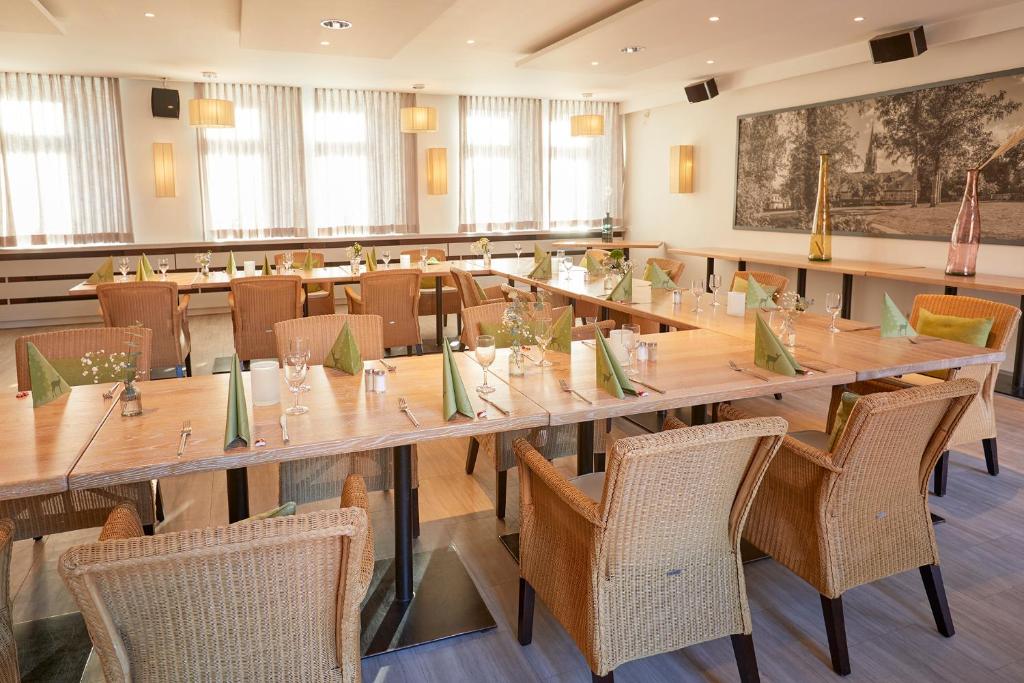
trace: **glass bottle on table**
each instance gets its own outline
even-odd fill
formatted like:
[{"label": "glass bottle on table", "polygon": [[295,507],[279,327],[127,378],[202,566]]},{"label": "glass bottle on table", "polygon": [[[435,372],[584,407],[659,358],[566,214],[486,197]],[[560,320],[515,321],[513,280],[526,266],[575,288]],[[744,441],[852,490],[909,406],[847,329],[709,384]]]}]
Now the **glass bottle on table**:
[{"label": "glass bottle on table", "polygon": [[485,394],[494,392],[495,388],[488,383],[488,370],[490,365],[494,362],[496,353],[494,336],[488,335],[481,335],[477,337],[475,353],[476,360],[483,367],[483,383],[476,388],[478,393]]},{"label": "glass bottle on table", "polygon": [[967,180],[961,205],[954,224],[947,255],[945,274],[959,276],[974,276],[980,241],[981,223],[977,185],[978,169],[967,170]]}]

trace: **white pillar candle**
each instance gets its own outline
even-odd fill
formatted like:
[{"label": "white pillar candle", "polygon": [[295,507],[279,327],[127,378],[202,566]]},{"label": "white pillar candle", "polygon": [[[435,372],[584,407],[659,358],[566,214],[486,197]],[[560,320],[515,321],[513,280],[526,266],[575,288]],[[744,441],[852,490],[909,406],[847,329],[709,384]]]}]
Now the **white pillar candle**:
[{"label": "white pillar candle", "polygon": [[256,275],[256,262],[252,260],[248,260],[243,262],[243,267],[245,277],[252,277]]},{"label": "white pillar candle", "polygon": [[279,367],[277,361],[253,361],[250,365],[250,374],[254,406],[266,406],[278,404],[280,400],[280,382]]},{"label": "white pillar candle", "polygon": [[632,303],[642,304],[647,303],[651,303],[652,299],[652,289],[650,281],[633,278],[632,289]]},{"label": "white pillar candle", "polygon": [[727,309],[727,315],[743,317],[745,315],[746,307],[746,297],[744,292],[728,292]]},{"label": "white pillar candle", "polygon": [[400,254],[400,268],[411,268],[411,255],[407,254]]}]

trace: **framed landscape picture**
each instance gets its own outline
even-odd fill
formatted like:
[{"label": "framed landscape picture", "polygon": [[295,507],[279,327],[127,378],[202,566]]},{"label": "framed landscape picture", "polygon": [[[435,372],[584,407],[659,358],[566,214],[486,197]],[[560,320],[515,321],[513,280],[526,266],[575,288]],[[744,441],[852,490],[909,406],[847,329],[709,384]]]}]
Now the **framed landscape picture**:
[{"label": "framed landscape picture", "polygon": [[[738,120],[737,171],[734,229],[809,233],[817,190],[819,153],[830,152],[830,196],[834,234],[947,241],[963,194],[967,170],[978,166],[1024,122],[1024,68],[959,80],[788,109],[740,116]],[[983,243],[1024,244],[1024,148],[1022,144],[985,167],[979,179]]]}]

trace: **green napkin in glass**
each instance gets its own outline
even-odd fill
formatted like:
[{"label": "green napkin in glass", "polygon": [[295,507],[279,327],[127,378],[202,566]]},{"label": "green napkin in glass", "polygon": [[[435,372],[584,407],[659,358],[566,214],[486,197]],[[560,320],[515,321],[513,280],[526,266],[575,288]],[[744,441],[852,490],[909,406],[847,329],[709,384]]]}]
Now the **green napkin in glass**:
[{"label": "green napkin in glass", "polygon": [[572,334],[572,330],[574,319],[574,314],[571,306],[566,308],[552,326],[552,334],[548,349],[552,351],[563,353],[571,353]]},{"label": "green napkin in glass", "polygon": [[311,273],[315,267],[315,261],[310,248],[306,254],[302,266],[302,270],[307,273]]},{"label": "green napkin in glass", "polygon": [[264,262],[261,274],[263,276],[269,276],[274,274],[270,264],[268,256],[265,254]]},{"label": "green napkin in glass", "polygon": [[33,407],[35,408],[50,402],[71,391],[71,387],[47,360],[33,343],[29,342],[27,346],[27,352],[32,393]]},{"label": "green napkin in glass", "polygon": [[449,340],[444,337],[442,350],[443,358],[443,413],[445,420],[450,420],[458,413],[471,418],[475,417],[474,410],[452,354]]},{"label": "green napkin in glass", "polygon": [[232,367],[229,379],[229,385],[224,443],[224,449],[227,450],[238,445],[248,446],[251,442],[250,429],[248,415],[248,408],[239,358],[236,352],[232,360]]},{"label": "green napkin in glass", "polygon": [[366,258],[366,265],[368,271],[372,272],[377,270],[377,257],[375,247],[370,249]]},{"label": "green napkin in glass", "polygon": [[226,268],[226,272],[229,277],[235,277],[237,272],[237,266],[235,256],[232,250],[231,252],[230,250]]},{"label": "green napkin in glass", "polygon": [[348,323],[346,321],[341,332],[334,343],[329,353],[323,362],[324,366],[339,370],[351,375],[355,375],[362,371],[363,363],[358,345]]},{"label": "green napkin in glass", "polygon": [[143,253],[139,261],[136,271],[136,280],[142,282],[155,280],[155,275],[148,257]]},{"label": "green napkin in glass", "polygon": [[753,276],[748,275],[747,280],[747,287],[745,295],[745,305],[747,309],[760,308],[762,301],[767,300],[769,303],[767,308],[778,308],[771,297],[775,290],[762,287]]},{"label": "green napkin in glass", "polygon": [[677,285],[661,267],[656,263],[652,262],[647,264],[644,276],[644,279],[651,283],[652,288],[671,290],[677,289]]},{"label": "green napkin in glass", "polygon": [[632,273],[626,273],[616,285],[608,296],[607,300],[619,302],[631,303],[632,299],[633,280]]},{"label": "green napkin in glass", "polygon": [[779,339],[760,315],[756,313],[756,323],[754,345],[754,357],[755,365],[775,373],[790,376],[794,376],[803,371],[802,367],[786,349]]},{"label": "green napkin in glass", "polygon": [[899,337],[914,337],[919,335],[910,324],[906,318],[888,294],[884,292],[881,331],[880,335],[882,338]]},{"label": "green napkin in glass", "polygon": [[89,284],[94,284],[105,283],[114,281],[114,269],[113,260],[112,256],[106,259],[101,266],[97,268],[91,276],[85,281]]},{"label": "green napkin in glass", "polygon": [[604,389],[614,396],[621,399],[627,394],[634,395],[639,395],[638,391],[632,384],[611,350],[600,330],[595,330],[596,346],[596,373],[598,386]]},{"label": "green napkin in glass", "polygon": [[604,269],[600,261],[593,256],[589,251],[584,256],[580,263],[580,267],[585,267],[589,274],[593,276],[602,274]]},{"label": "green napkin in glass", "polygon": [[547,254],[543,254],[539,261],[535,253],[535,265],[529,274],[529,277],[537,279],[547,280],[552,278],[551,258]]}]

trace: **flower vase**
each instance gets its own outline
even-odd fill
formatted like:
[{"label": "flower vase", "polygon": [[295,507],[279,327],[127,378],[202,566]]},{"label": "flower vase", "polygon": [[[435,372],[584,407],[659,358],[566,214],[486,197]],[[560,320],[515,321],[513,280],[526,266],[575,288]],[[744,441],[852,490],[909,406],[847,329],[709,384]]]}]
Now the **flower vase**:
[{"label": "flower vase", "polygon": [[828,173],[829,167],[829,154],[821,153],[819,163],[819,176],[816,203],[812,221],[810,243],[808,257],[809,261],[831,261],[831,244],[832,228],[828,193],[829,189]]},{"label": "flower vase", "polygon": [[491,267],[491,255],[488,251],[483,254],[483,259],[484,267],[488,269]]},{"label": "flower vase", "polygon": [[350,264],[351,271],[353,276],[356,276],[360,274],[360,257],[355,258],[351,259]]},{"label": "flower vase", "polygon": [[977,257],[980,244],[981,224],[979,202],[977,191],[978,169],[972,169],[967,171],[967,180],[961,206],[953,227],[948,253],[945,271],[947,275],[971,276],[975,274]]},{"label": "flower vase", "polygon": [[510,347],[509,364],[509,376],[521,376],[525,375],[526,363],[526,358],[522,350],[521,344],[516,340]]},{"label": "flower vase", "polygon": [[141,415],[143,412],[142,406],[141,391],[139,391],[133,382],[125,382],[125,388],[121,393],[119,399],[122,417],[131,417]]}]

